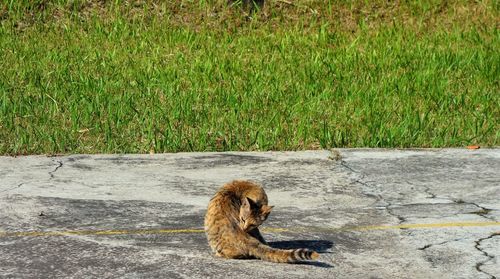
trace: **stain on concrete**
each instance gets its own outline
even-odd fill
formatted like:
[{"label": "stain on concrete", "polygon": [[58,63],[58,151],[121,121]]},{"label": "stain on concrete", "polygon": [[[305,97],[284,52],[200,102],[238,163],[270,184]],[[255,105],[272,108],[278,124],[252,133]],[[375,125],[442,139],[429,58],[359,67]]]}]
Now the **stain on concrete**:
[{"label": "stain on concrete", "polygon": [[226,153],[220,153],[222,154],[202,155],[194,156],[186,158],[176,158],[176,163],[183,166],[183,168],[190,169],[201,169],[222,167],[237,166],[246,166],[259,164],[268,163],[273,161],[273,159],[265,157],[253,155],[246,155]]},{"label": "stain on concrete", "polygon": [[[116,201],[112,200],[91,200],[44,197],[29,198],[19,195],[11,195],[4,202],[23,206],[24,210],[13,210],[3,218],[0,219],[0,227],[14,231],[16,227],[22,227],[23,231],[32,230],[42,230],[47,227],[55,230],[118,229],[133,229],[153,227],[184,228],[191,226],[198,227],[203,227],[203,211],[193,211],[193,207],[184,205],[180,203],[170,203],[152,202],[137,200]],[[29,221],[20,226],[19,221],[28,218]],[[43,216],[39,216],[39,212],[43,212]]]},{"label": "stain on concrete", "polygon": [[89,164],[77,163],[73,163],[75,164],[71,164],[70,167],[75,168],[79,170],[85,171],[89,171],[93,169]]}]

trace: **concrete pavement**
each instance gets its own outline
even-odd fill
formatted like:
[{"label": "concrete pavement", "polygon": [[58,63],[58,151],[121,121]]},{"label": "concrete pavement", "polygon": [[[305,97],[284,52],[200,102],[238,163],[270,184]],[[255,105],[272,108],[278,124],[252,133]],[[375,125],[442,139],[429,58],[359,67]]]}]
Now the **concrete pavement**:
[{"label": "concrete pavement", "polygon": [[[0,278],[307,278],[500,278],[500,149],[386,150],[341,149],[332,151],[241,153],[190,153],[143,155],[77,155],[58,157],[35,156],[19,157],[0,157]],[[274,246],[283,248],[308,247],[321,253],[320,262],[308,264],[277,264],[254,260],[226,260],[214,257],[210,252],[203,231],[203,218],[209,199],[222,184],[233,179],[251,179],[264,185],[274,209],[264,227],[264,237]]]}]

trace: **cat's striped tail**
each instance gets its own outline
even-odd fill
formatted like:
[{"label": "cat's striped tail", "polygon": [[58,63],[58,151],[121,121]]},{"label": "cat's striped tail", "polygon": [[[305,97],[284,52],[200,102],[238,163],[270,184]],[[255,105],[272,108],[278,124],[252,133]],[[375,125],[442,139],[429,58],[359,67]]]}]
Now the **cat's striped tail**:
[{"label": "cat's striped tail", "polygon": [[319,254],[317,252],[309,250],[305,248],[289,250],[276,249],[262,244],[258,244],[260,245],[255,246],[250,249],[250,254],[255,257],[264,260],[272,262],[281,263],[293,263],[302,261],[307,260],[315,260],[319,258]]}]

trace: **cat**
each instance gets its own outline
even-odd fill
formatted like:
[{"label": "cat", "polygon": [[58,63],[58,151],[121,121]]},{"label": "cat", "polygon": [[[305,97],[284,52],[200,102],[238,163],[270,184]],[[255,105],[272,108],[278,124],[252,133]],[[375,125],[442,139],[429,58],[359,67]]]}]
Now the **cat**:
[{"label": "cat", "polygon": [[280,263],[292,263],[304,260],[315,260],[320,256],[317,252],[306,249],[283,250],[273,248],[267,245],[258,228],[268,217],[273,207],[268,205],[268,198],[263,188],[259,185],[249,181],[235,180],[223,185],[209,202],[208,209],[205,218],[205,230],[210,247],[216,256],[235,259],[256,258],[268,261]]}]

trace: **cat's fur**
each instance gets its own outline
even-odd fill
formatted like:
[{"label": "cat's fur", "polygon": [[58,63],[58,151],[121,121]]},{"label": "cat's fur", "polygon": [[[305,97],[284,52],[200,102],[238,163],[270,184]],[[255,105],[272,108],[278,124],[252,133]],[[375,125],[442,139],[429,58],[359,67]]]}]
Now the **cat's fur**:
[{"label": "cat's fur", "polygon": [[268,206],[268,199],[266,194],[262,187],[252,182],[246,181],[236,180],[223,185],[210,201],[205,219],[205,229],[209,244],[213,251],[217,256],[236,259],[239,258],[257,258],[273,262],[287,263],[291,263],[303,260],[313,260],[319,257],[318,253],[306,249],[284,250],[276,249],[268,246],[259,231],[258,228],[267,218],[273,206]]}]

